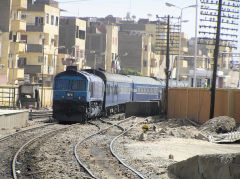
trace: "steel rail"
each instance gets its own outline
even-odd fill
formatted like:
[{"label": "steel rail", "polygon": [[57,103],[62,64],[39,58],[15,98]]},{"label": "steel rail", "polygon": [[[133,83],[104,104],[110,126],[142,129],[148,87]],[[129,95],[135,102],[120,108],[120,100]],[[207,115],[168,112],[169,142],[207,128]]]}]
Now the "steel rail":
[{"label": "steel rail", "polygon": [[23,149],[25,147],[39,138],[40,138],[42,137],[58,131],[61,130],[71,127],[72,126],[66,126],[68,127],[64,127],[59,129],[53,130],[49,132],[43,134],[30,140],[23,145],[22,146],[16,153],[12,162],[12,170],[13,178],[16,179],[17,179],[16,168],[16,166],[17,158],[19,154]]},{"label": "steel rail", "polygon": [[[106,123],[110,123],[108,124],[112,125],[104,129],[100,130],[97,132],[88,136],[85,138],[81,140],[75,145],[74,150],[74,154],[76,159],[80,165],[81,166],[87,171],[90,176],[96,179],[98,179],[91,171],[79,158],[77,150],[79,145],[88,139],[102,132],[103,131],[108,130],[110,128],[115,126],[120,127],[118,126],[117,125],[130,119],[131,118],[133,117],[128,117],[130,118],[125,119],[122,121],[121,121],[117,124],[113,124],[109,122],[104,121],[100,119],[100,121],[102,121]],[[123,131],[125,130],[122,127]]]},{"label": "steel rail", "polygon": [[55,124],[56,123],[49,123],[51,124],[47,124],[40,126],[36,127],[27,129],[12,133],[13,134],[6,135],[0,138],[0,142],[6,140],[6,139],[18,134],[25,132],[26,132],[40,128]]},{"label": "steel rail", "polygon": [[123,159],[119,159],[121,158],[114,152],[113,147],[113,142],[120,137],[133,128],[137,125],[143,122],[138,122],[140,123],[137,123],[131,127],[127,130],[124,130],[123,133],[122,133],[114,138],[111,142],[110,145],[110,150],[112,154],[115,158],[117,158],[118,161],[127,168],[129,169],[137,175],[142,179],[146,179],[143,175],[133,168],[128,165],[121,160]]}]

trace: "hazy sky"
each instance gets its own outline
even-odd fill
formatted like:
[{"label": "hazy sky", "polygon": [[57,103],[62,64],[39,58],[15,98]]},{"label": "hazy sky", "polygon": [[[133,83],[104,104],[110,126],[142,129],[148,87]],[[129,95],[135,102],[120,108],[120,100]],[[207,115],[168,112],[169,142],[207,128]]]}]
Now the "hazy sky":
[{"label": "hazy sky", "polygon": [[[147,14],[152,14],[151,20],[155,20],[156,15],[161,16],[169,15],[177,17],[180,15],[180,9],[173,7],[168,7],[164,4],[167,2],[175,5],[181,8],[196,4],[196,0],[166,0],[168,1],[160,0],[57,0],[61,9],[62,9],[67,11],[60,14],[65,16],[94,17],[105,17],[108,15],[112,15],[116,17],[126,17],[127,11],[134,15],[138,18],[148,18]],[[183,10],[183,20],[187,20],[189,21],[183,24],[183,32],[187,33],[188,38],[194,37],[195,33],[195,12],[196,8],[187,8]]]}]

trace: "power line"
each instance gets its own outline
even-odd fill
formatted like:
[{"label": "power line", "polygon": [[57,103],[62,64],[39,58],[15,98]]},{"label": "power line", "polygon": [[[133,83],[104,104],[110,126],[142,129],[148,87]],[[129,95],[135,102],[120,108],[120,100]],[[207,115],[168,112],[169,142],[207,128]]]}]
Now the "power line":
[{"label": "power line", "polygon": [[92,1],[90,0],[74,0],[72,1],[61,1],[63,2],[59,1],[58,3],[80,3],[86,1]]}]

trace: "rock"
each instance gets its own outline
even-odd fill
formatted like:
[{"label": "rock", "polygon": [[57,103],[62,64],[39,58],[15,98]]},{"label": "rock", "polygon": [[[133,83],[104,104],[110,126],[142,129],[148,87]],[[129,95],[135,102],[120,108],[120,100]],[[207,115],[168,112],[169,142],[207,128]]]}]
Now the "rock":
[{"label": "rock", "polygon": [[201,133],[199,133],[195,135],[195,139],[208,141],[208,137],[207,137]]},{"label": "rock", "polygon": [[145,141],[146,139],[146,134],[144,133],[142,133],[139,138],[140,141]]},{"label": "rock", "polygon": [[175,137],[180,137],[180,135],[176,130],[172,130],[170,134]]},{"label": "rock", "polygon": [[213,133],[225,133],[230,132],[236,129],[236,122],[234,118],[231,118],[227,116],[220,116],[209,120],[203,124],[200,128],[200,130]]},{"label": "rock", "polygon": [[154,124],[152,128],[155,133],[157,130],[157,128]]},{"label": "rock", "polygon": [[170,159],[174,160],[174,157],[171,153],[169,156],[169,160]]}]

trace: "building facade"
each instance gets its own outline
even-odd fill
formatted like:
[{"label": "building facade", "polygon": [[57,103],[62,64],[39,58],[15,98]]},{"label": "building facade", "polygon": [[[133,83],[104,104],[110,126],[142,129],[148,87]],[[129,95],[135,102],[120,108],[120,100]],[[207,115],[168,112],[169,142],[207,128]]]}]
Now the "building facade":
[{"label": "building facade", "polygon": [[96,22],[88,22],[87,30],[86,45],[86,66],[97,69],[97,68],[101,68],[104,69],[109,72],[113,72],[116,71],[116,62],[118,58],[118,27],[114,25],[106,25]]},{"label": "building facade", "polygon": [[53,77],[56,72],[56,59],[58,52],[59,26],[59,22],[60,10],[57,2],[50,0],[36,0],[34,3],[33,0],[28,0],[28,5],[27,10],[25,14],[27,24],[26,27],[26,32],[22,34],[21,39],[27,43],[27,52],[19,56],[19,67],[24,68],[25,75],[29,78],[31,83],[42,83],[46,86],[52,86]]},{"label": "building facade", "polygon": [[[85,64],[85,53],[86,33],[86,21],[79,19],[75,17],[62,17],[60,18],[59,37],[59,53],[63,54],[67,54],[68,56],[67,58],[71,58],[71,62],[69,62],[69,65],[76,65],[79,70],[81,70]],[[63,65],[68,65],[66,61],[66,58],[62,58],[62,54],[60,58],[58,58],[58,63],[63,63]],[[65,69],[57,69],[57,72],[63,71]]]},{"label": "building facade", "polygon": [[18,83],[24,80],[24,71],[22,68],[18,68],[18,64],[20,55],[26,51],[26,43],[20,39],[22,35],[26,31],[26,19],[24,13],[27,9],[27,0],[2,0],[0,4],[0,16],[3,18],[0,18],[0,29],[1,33],[0,38],[1,38],[0,59],[1,68],[0,73],[0,84],[13,84]]}]

